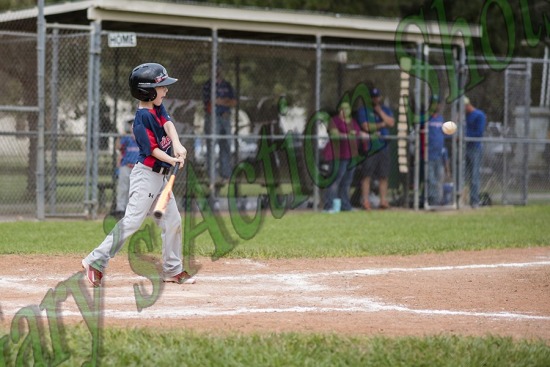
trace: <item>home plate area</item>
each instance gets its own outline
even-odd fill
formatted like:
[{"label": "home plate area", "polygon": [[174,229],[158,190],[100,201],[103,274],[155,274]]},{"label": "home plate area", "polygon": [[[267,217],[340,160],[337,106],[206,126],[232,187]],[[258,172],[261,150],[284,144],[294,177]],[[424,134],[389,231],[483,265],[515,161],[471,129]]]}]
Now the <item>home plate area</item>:
[{"label": "home plate area", "polygon": [[[429,335],[450,334],[473,335],[506,335],[521,338],[539,338],[550,340],[550,248],[539,248],[457,252],[411,256],[364,257],[358,258],[273,260],[221,259],[213,261],[207,258],[199,258],[200,269],[196,276],[197,284],[162,283],[157,297],[152,295],[153,287],[150,281],[133,273],[126,258],[122,255],[111,260],[101,293],[103,324],[124,327],[185,328],[213,332],[317,332],[356,335]],[[0,271],[0,309],[3,323],[8,323],[21,307],[40,303],[50,288],[54,288],[71,276],[79,276],[79,257],[29,256],[4,255],[2,263],[8,265]],[[70,296],[58,311],[66,322],[81,322],[84,315]],[[151,305],[138,311],[134,288],[138,289]],[[82,287],[92,297],[93,289],[81,278]]]}]

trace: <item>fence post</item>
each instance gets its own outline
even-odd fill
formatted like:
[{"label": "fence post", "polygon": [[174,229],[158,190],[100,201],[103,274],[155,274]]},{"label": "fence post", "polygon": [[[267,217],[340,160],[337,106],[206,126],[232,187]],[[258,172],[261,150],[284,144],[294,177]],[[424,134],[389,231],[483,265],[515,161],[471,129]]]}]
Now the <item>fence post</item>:
[{"label": "fence post", "polygon": [[216,132],[216,103],[217,87],[216,82],[217,76],[218,46],[218,30],[214,27],[212,30],[211,71],[210,105],[210,122],[207,134],[211,135],[207,139],[207,163],[209,179],[209,184],[213,198],[215,191],[216,172],[215,163],[216,162],[215,153],[217,140],[214,136]]},{"label": "fence post", "polygon": [[[424,93],[422,100],[425,107],[420,112],[420,119],[424,115],[423,128],[421,125],[421,129],[424,134],[424,144],[423,155],[421,158],[423,161],[423,196],[424,210],[430,210],[429,197],[429,179],[430,181],[429,172],[429,151],[428,147],[430,143],[429,140],[429,133],[430,113],[429,109],[430,105],[429,90],[429,82],[428,85],[425,84]],[[422,55],[427,66],[429,58],[430,49],[428,44],[422,44],[423,53]],[[427,67],[424,67],[424,80],[429,81],[429,72]]]},{"label": "fence post", "polygon": [[99,112],[101,96],[100,95],[100,72],[101,68],[100,65],[101,61],[100,57],[101,53],[101,21],[94,21],[93,26],[93,36],[92,40],[93,44],[93,51],[92,56],[94,61],[93,64],[93,96],[94,100],[93,107],[93,154],[92,177],[92,200],[93,204],[92,209],[92,219],[96,219],[98,206],[98,185],[99,163],[99,139],[100,131]]},{"label": "fence post", "polygon": [[[501,200],[503,205],[508,205],[508,161],[505,147],[503,156],[502,173],[502,183],[501,181],[502,189],[502,198]],[[509,68],[507,68],[504,73],[504,106],[503,131],[506,131],[509,126],[508,115],[509,103],[508,99],[509,93],[509,77],[508,79],[509,72]]]},{"label": "fence post", "polygon": [[[321,101],[321,63],[322,59],[321,36],[316,34],[316,67],[315,90],[315,110],[316,112],[320,111]],[[315,127],[314,132],[315,136],[314,143],[315,148],[314,152],[315,156],[315,163],[318,168],[319,166],[319,150],[318,148],[319,144],[318,125],[318,121],[315,121]],[[320,202],[320,191],[318,185],[314,183],[314,201],[313,205],[314,211],[318,211]],[[315,177],[313,181],[315,183],[319,182],[319,177]]]},{"label": "fence post", "polygon": [[47,193],[49,205],[49,214],[56,214],[57,210],[56,201],[57,203],[57,170],[58,162],[57,158],[58,140],[58,109],[59,103],[57,90],[58,92],[59,50],[59,29],[55,28],[52,33],[52,44],[51,48],[52,52],[51,71],[51,80],[50,84],[51,92],[51,100],[50,104],[51,108],[51,131],[50,138],[51,160],[51,164],[48,171],[49,183],[47,190]]},{"label": "fence post", "polygon": [[99,59],[101,35],[100,28],[101,26],[99,21],[93,21],[91,29],[89,50],[88,73],[88,91],[87,128],[86,163],[85,196],[85,203],[87,214],[95,219],[97,212],[97,194],[99,147],[99,82],[100,78],[99,71]]},{"label": "fence post", "polygon": [[[530,83],[532,75],[532,60],[528,58],[526,66],[525,84],[524,101],[524,137],[529,140],[530,134],[530,115],[531,93],[531,83]],[[523,169],[522,192],[522,204],[527,206],[528,196],[529,172],[529,143],[525,142],[523,145]]]},{"label": "fence post", "polygon": [[94,42],[93,43],[94,35],[93,26],[90,30],[88,63],[87,97],[88,103],[87,109],[86,132],[86,150],[85,185],[84,202],[86,215],[90,214],[91,199],[90,188],[90,171],[92,156],[92,129],[93,107],[93,64],[94,60],[93,56]]},{"label": "fence post", "polygon": [[38,141],[37,152],[36,193],[37,207],[36,211],[37,219],[44,220],[45,216],[45,176],[44,172],[45,168],[44,147],[45,141],[44,137],[45,131],[45,56],[45,28],[46,28],[44,12],[44,0],[38,0],[38,9],[39,13],[37,17],[37,76],[38,110]]},{"label": "fence post", "polygon": [[458,136],[460,140],[457,145],[458,152],[457,157],[457,166],[458,182],[455,197],[457,210],[461,208],[461,203],[464,193],[465,172],[464,161],[464,148],[466,144],[464,140],[465,134],[465,120],[464,101],[463,96],[465,92],[466,79],[466,59],[465,46],[460,46],[459,63],[459,87],[458,112],[457,120],[458,126]]},{"label": "fence post", "polygon": [[[415,80],[415,114],[413,120],[415,143],[414,168],[413,196],[414,194],[413,203],[413,207],[415,211],[419,210],[419,202],[420,160],[420,120],[417,121],[421,114],[420,108],[421,98],[421,80],[417,77]],[[417,60],[416,65],[417,70],[415,75],[421,75],[420,72],[421,62],[419,62],[422,58],[422,43],[417,44],[416,56]]]}]

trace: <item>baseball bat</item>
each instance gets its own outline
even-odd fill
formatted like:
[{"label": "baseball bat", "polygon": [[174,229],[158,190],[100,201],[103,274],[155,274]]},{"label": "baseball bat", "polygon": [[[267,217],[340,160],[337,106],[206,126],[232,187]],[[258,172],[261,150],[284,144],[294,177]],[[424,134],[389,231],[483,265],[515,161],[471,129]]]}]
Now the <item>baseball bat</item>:
[{"label": "baseball bat", "polygon": [[175,178],[179,168],[180,163],[176,163],[173,167],[169,178],[159,197],[154,209],[154,215],[156,219],[161,219],[165,212],[168,203],[171,197]]}]

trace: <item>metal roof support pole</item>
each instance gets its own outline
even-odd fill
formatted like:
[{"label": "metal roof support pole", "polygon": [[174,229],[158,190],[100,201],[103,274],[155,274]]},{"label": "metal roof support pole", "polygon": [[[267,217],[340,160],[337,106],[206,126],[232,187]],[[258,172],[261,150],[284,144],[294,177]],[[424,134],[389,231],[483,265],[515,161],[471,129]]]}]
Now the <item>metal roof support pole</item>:
[{"label": "metal roof support pole", "polygon": [[58,151],[58,141],[59,137],[58,126],[59,125],[58,112],[59,101],[58,94],[59,82],[58,84],[59,72],[59,28],[54,28],[52,33],[51,42],[51,63],[50,90],[51,100],[50,104],[51,108],[51,136],[50,134],[51,164],[48,170],[49,183],[47,190],[47,194],[49,206],[49,214],[57,214],[57,183]]},{"label": "metal roof support pole", "polygon": [[[460,90],[458,94],[460,97],[458,100],[458,119],[457,117],[458,132],[455,136],[459,136],[459,141],[457,144],[457,150],[458,150],[456,162],[457,162],[457,170],[452,172],[457,172],[458,180],[458,186],[455,191],[456,208],[461,209],[462,200],[464,196],[465,176],[465,143],[464,139],[465,135],[465,119],[464,100],[463,96],[465,92],[465,88],[467,79],[466,55],[465,46],[461,46],[459,49],[458,81]],[[457,137],[453,137],[453,140],[456,141]]]},{"label": "metal roof support pole", "polygon": [[[320,111],[321,101],[321,63],[322,59],[321,36],[317,34],[316,39],[316,66],[315,89],[315,110],[316,112]],[[319,170],[315,170],[317,177],[314,177],[314,204],[313,202],[314,211],[319,211],[320,195],[320,191],[317,183],[319,182],[318,171]],[[314,143],[315,151],[314,149],[316,167],[319,167],[319,148],[318,121],[316,121],[315,126],[314,132],[315,136]]]},{"label": "metal roof support pole", "polygon": [[90,37],[88,69],[88,91],[87,128],[86,156],[88,157],[86,161],[85,198],[84,202],[85,206],[86,215],[91,216],[95,220],[97,213],[97,194],[98,172],[99,140],[99,63],[99,59],[101,35],[101,29],[100,21],[94,21],[91,28]]},{"label": "metal roof support pole", "polygon": [[424,149],[422,159],[424,163],[423,166],[423,175],[424,179],[423,185],[424,209],[429,211],[430,207],[429,199],[430,195],[428,181],[429,183],[429,157],[428,153],[429,137],[429,127],[430,113],[429,109],[430,105],[429,95],[429,70],[427,66],[429,63],[429,51],[430,53],[429,45],[424,44],[422,45],[424,61],[423,65],[424,67],[424,79],[428,84],[424,84],[423,103],[425,107],[421,112],[421,116],[423,116],[424,124],[422,128],[424,135]]},{"label": "metal roof support pole", "polygon": [[[527,140],[530,138],[530,115],[531,93],[532,62],[530,58],[526,64],[524,92],[524,136]],[[528,201],[529,170],[529,143],[523,143],[523,156],[522,189],[522,205],[527,205]]]},{"label": "metal roof support pole", "polygon": [[97,219],[98,199],[99,153],[99,146],[100,124],[99,118],[100,92],[100,66],[101,44],[101,21],[94,21],[93,26],[92,39],[93,45],[92,56],[94,61],[93,64],[93,101],[94,99],[93,108],[93,153],[92,176],[92,200],[93,204],[92,209],[92,219]]},{"label": "metal roof support pole", "polygon": [[539,104],[539,107],[545,107],[546,105],[547,94],[549,93],[548,88],[548,53],[549,49],[547,44],[544,48],[543,69],[542,73],[541,92]]},{"label": "metal roof support pole", "polygon": [[37,219],[41,220],[45,220],[45,141],[44,137],[45,131],[45,39],[46,25],[44,13],[44,0],[38,0],[37,33],[37,81],[38,115],[37,157],[36,186],[36,200],[37,206],[36,211]]},{"label": "metal roof support pole", "polygon": [[[503,205],[508,205],[508,161],[506,152],[508,145],[504,145],[503,155],[502,170],[502,198],[501,200]],[[502,130],[504,132],[506,132],[509,125],[508,120],[508,112],[510,103],[509,100],[509,73],[510,69],[508,67],[504,73],[504,116]]]},{"label": "metal roof support pole", "polygon": [[92,156],[92,131],[93,97],[93,37],[94,29],[90,28],[89,46],[87,80],[87,99],[88,103],[87,108],[86,131],[86,151],[85,174],[85,182],[84,205],[85,215],[89,216],[91,210],[90,209],[91,202],[90,197],[91,197],[90,190],[90,171]]},{"label": "metal roof support pole", "polygon": [[[415,89],[414,93],[415,101],[415,112],[413,120],[414,128],[415,153],[414,156],[414,181],[413,186],[414,190],[413,207],[415,211],[419,210],[419,201],[420,161],[420,121],[419,119],[421,115],[420,107],[421,99],[421,80],[417,76],[415,79]],[[422,43],[418,43],[416,53],[416,76],[421,75],[420,70],[422,63],[422,51],[423,47]]]},{"label": "metal roof support pole", "polygon": [[207,150],[208,152],[207,157],[208,161],[207,167],[209,167],[208,173],[209,175],[210,192],[214,195],[215,191],[215,179],[216,181],[215,164],[216,139],[214,136],[216,129],[215,130],[216,118],[216,96],[217,94],[216,87],[218,51],[218,30],[214,28],[212,32],[211,68],[211,82],[210,107],[210,122],[207,133],[209,136],[207,142]]},{"label": "metal roof support pole", "polygon": [[543,102],[543,106],[545,107],[549,107],[550,105],[550,61],[548,58],[550,55],[548,47],[548,43],[545,47],[544,64],[546,68],[545,74],[545,78],[544,87],[546,91],[545,95],[545,99]]}]

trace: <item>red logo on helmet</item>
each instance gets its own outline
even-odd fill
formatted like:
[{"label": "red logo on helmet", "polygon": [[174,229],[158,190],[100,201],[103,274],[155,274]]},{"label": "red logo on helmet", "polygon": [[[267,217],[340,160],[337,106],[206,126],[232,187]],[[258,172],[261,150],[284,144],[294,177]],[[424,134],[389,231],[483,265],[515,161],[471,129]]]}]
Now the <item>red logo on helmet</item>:
[{"label": "red logo on helmet", "polygon": [[163,73],[163,74],[160,75],[155,78],[155,83],[159,83],[167,78],[167,75]]}]

